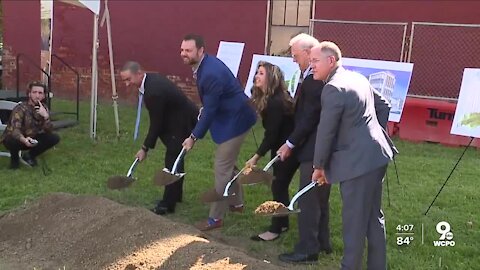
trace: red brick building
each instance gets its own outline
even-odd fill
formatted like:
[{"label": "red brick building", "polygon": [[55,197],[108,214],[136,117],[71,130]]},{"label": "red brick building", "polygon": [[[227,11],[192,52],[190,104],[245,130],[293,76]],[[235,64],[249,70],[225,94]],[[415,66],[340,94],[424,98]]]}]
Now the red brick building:
[{"label": "red brick building", "polygon": [[[112,33],[115,68],[119,69],[126,60],[135,60],[141,63],[147,70],[156,71],[170,76],[188,92],[195,93],[190,87],[191,69],[183,64],[179,54],[181,41],[184,35],[191,32],[202,34],[206,41],[208,53],[215,54],[220,40],[246,42],[239,75],[240,80],[245,80],[253,53],[263,54],[265,50],[265,41],[267,1],[108,1],[112,26]],[[90,92],[93,17],[91,11],[76,6],[54,1],[53,53],[59,56],[81,73],[81,97],[87,100]],[[3,84],[5,89],[16,89],[16,56],[20,53],[25,55],[39,66],[40,60],[40,1],[2,1],[4,18],[4,63]],[[109,63],[106,27],[99,28],[99,41],[100,45],[98,53],[99,79],[98,95],[100,99],[108,99],[111,95]],[[73,97],[75,88],[75,77],[73,73],[60,64],[58,60],[52,59],[52,88],[56,95]],[[20,64],[20,84],[22,91],[29,80],[40,78],[40,73],[23,55]],[[121,100],[135,100],[136,93],[127,91],[117,78],[117,88]]]},{"label": "red brick building", "polygon": [[[115,68],[119,69],[126,60],[136,60],[143,64],[147,70],[157,71],[169,76],[195,99],[195,92],[191,84],[191,73],[188,67],[182,64],[179,54],[179,45],[184,34],[194,32],[204,35],[207,45],[207,52],[215,54],[220,40],[246,42],[238,79],[245,83],[252,55],[256,53],[278,53],[286,48],[288,40],[292,35],[302,31],[308,31],[308,19],[401,22],[410,23],[414,21],[480,24],[478,13],[480,2],[474,1],[297,1],[274,0],[244,1],[226,1],[109,1],[112,26],[112,32]],[[16,56],[21,53],[38,65],[40,61],[40,0],[27,0],[25,1],[2,1],[4,30],[3,83],[4,89],[16,89]],[[53,53],[61,57],[81,73],[81,98],[88,99],[90,88],[93,16],[89,10],[55,1],[54,6]],[[106,100],[111,96],[106,33],[106,26],[99,30],[100,45],[98,58],[99,64],[99,98]],[[52,88],[58,96],[73,97],[75,88],[75,76],[55,59],[52,62]],[[29,80],[39,78],[40,74],[26,58],[19,61],[20,75],[19,85],[22,91]],[[125,87],[117,81],[120,100],[134,100],[135,93],[126,91]],[[413,88],[429,83],[422,74],[414,74],[412,81]],[[357,57],[353,49],[346,45],[342,47],[346,56]],[[363,33],[354,31],[347,37],[352,39],[355,45]],[[438,66],[436,55],[426,60],[431,66]],[[474,66],[473,57],[465,56],[468,65]],[[445,70],[449,70],[447,61],[441,65],[446,65]],[[100,7],[103,11],[103,0]],[[447,77],[442,73],[441,78]]]}]

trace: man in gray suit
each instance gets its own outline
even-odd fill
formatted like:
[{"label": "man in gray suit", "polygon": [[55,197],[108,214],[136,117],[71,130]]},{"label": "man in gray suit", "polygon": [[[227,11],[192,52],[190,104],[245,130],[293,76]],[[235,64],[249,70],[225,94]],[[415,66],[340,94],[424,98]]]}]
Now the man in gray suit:
[{"label": "man in gray suit", "polygon": [[326,84],[323,90],[321,101],[322,105],[315,146],[313,180],[322,185],[328,183],[340,183],[340,190],[343,203],[342,211],[343,229],[344,254],[341,264],[341,269],[361,269],[365,238],[368,240],[368,269],[378,270],[386,268],[386,241],[384,223],[384,218],[381,207],[382,184],[388,163],[392,158],[396,150],[384,129],[388,119],[389,105],[370,85],[368,80],[361,74],[345,70],[341,65],[341,52],[337,45],[331,42],[322,42],[311,50],[310,60],[315,80],[324,80]]}]

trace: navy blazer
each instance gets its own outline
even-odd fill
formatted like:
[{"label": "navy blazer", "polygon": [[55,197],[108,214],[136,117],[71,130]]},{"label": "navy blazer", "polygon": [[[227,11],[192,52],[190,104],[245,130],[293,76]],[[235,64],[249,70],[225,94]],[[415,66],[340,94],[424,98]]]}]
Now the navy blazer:
[{"label": "navy blazer", "polygon": [[203,107],[200,119],[192,132],[195,137],[199,138],[203,138],[209,129],[214,143],[220,144],[242,134],[252,127],[256,121],[256,114],[242,88],[240,84],[225,64],[216,57],[205,54],[205,55],[197,71],[197,85],[198,91]]}]

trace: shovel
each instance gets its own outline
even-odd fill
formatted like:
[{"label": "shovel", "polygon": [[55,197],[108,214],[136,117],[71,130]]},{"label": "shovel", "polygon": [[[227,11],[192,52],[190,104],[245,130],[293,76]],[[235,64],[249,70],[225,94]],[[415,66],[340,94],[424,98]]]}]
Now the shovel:
[{"label": "shovel", "polygon": [[[236,180],[243,172],[246,168],[247,167],[243,167],[227,184],[224,190],[223,197],[227,197],[229,196],[228,192],[230,188],[234,181],[236,181]],[[232,194],[230,195],[234,195],[236,194]]]},{"label": "shovel", "polygon": [[268,171],[272,165],[280,159],[280,155],[276,155],[272,160],[268,162],[266,166],[262,169],[256,168],[252,168],[251,172],[245,175],[241,175],[239,178],[239,182],[242,184],[250,185],[254,185],[260,183],[264,183],[271,184],[274,178],[272,174],[268,173]]},{"label": "shovel", "polygon": [[[225,199],[229,196],[228,191],[233,183],[243,172],[246,168],[245,166],[244,168],[237,173],[227,184],[224,190],[223,196],[222,194],[217,193],[216,189],[214,188],[203,193],[200,198],[202,202],[207,203],[215,202],[220,201]],[[234,196],[236,194],[230,194],[230,196]]]},{"label": "shovel", "polygon": [[297,200],[304,194],[310,190],[318,184],[317,182],[312,181],[312,182],[303,188],[295,194],[290,203],[288,207],[282,204],[281,206],[276,209],[273,213],[269,213],[261,214],[259,215],[270,216],[284,216],[298,213],[302,210],[298,209],[294,209],[294,205]]},{"label": "shovel", "polygon": [[178,164],[182,158],[183,158],[186,153],[186,149],[182,148],[181,152],[180,152],[175,161],[171,170],[171,171],[167,168],[163,168],[163,170],[161,170],[157,171],[154,177],[154,184],[158,186],[163,186],[171,184],[176,181],[182,178],[186,173],[178,173],[176,172]]},{"label": "shovel", "polygon": [[107,187],[110,189],[122,189],[127,187],[131,185],[135,180],[132,176],[133,172],[139,161],[139,160],[140,159],[136,158],[130,167],[128,171],[126,176],[113,176],[108,179],[107,183]]}]

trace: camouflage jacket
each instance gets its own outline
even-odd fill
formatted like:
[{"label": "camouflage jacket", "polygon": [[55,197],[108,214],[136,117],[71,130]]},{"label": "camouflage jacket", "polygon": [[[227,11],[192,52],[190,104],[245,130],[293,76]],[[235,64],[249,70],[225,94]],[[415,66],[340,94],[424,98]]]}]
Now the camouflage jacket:
[{"label": "camouflage jacket", "polygon": [[34,106],[26,102],[22,102],[13,109],[12,111],[6,128],[0,139],[2,143],[4,139],[8,137],[12,137],[19,140],[23,137],[34,137],[38,134],[43,133],[47,133],[52,131],[53,127],[50,119],[45,120],[42,116],[35,111]]}]

